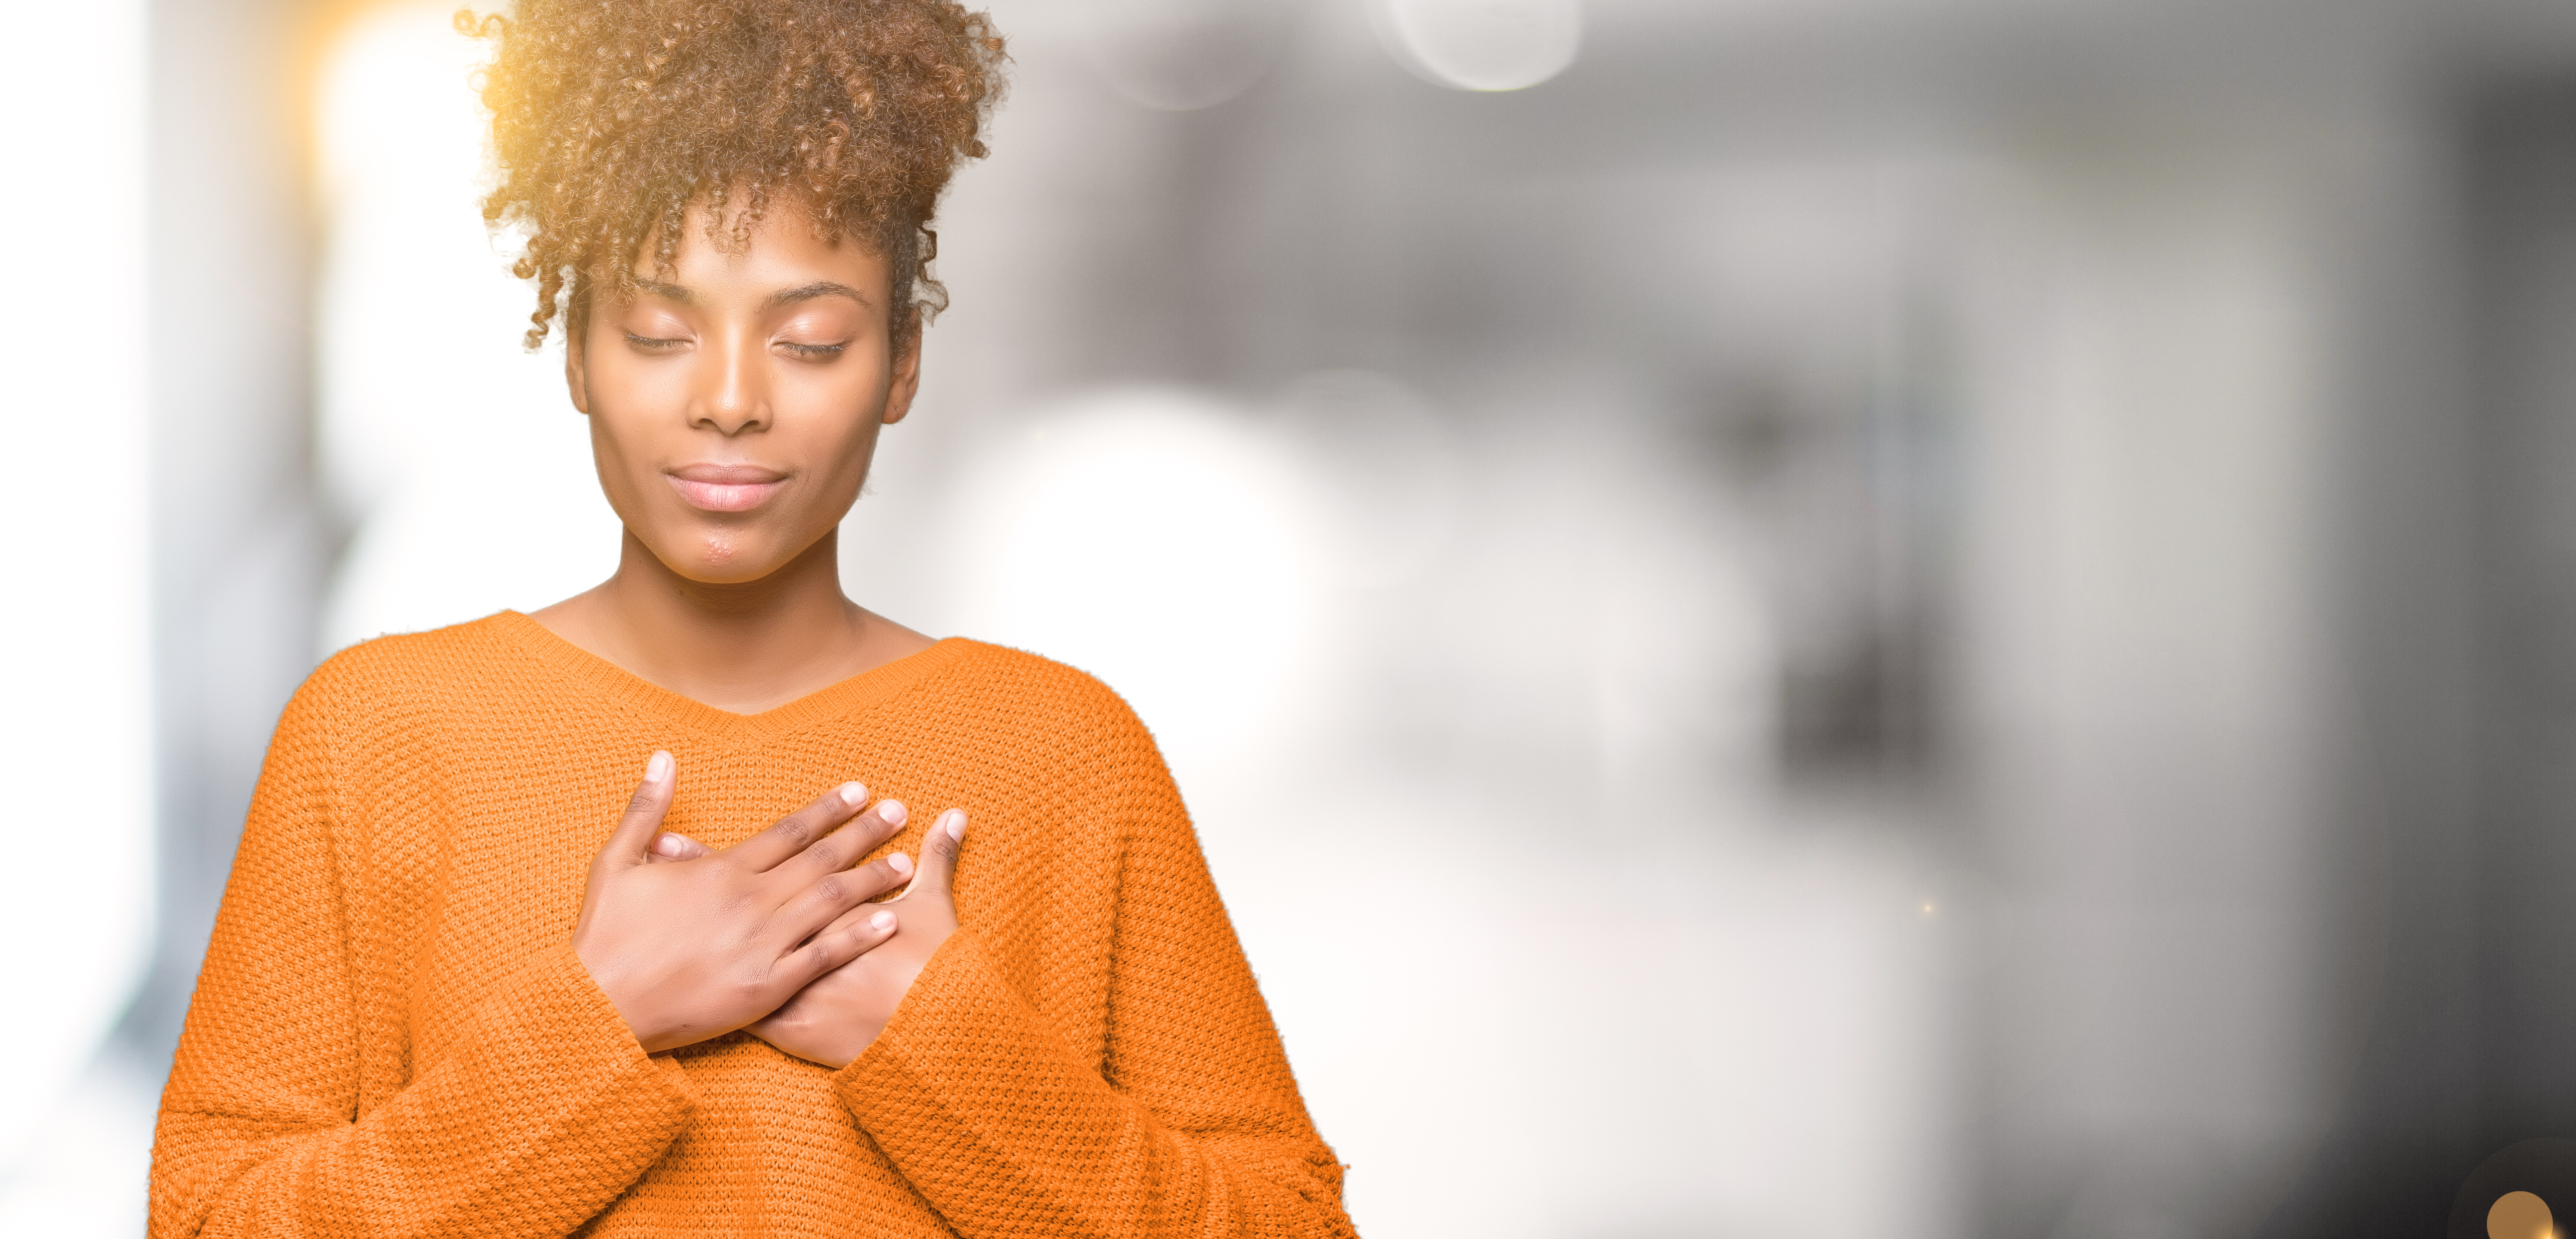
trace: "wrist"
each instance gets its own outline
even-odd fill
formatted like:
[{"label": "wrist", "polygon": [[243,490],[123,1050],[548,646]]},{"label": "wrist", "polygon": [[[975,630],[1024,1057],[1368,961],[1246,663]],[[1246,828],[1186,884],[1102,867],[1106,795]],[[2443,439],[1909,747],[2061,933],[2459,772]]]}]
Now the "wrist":
[{"label": "wrist", "polygon": [[847,1067],[872,1042],[877,1030],[863,1018],[844,1011],[827,1016],[785,1009],[749,1026],[751,1032],[787,1055],[837,1070]]},{"label": "wrist", "polygon": [[868,1023],[859,1052],[876,1042],[901,1013],[906,1005],[914,1002],[920,979],[950,939],[958,934],[955,926],[949,926],[925,937],[893,961],[894,967],[891,978],[895,1001]]},{"label": "wrist", "polygon": [[660,1026],[662,1022],[646,1018],[645,1005],[638,1000],[631,969],[621,967],[614,953],[598,951],[576,934],[572,951],[593,984],[608,1001],[637,1043],[648,1053],[671,1047],[660,1043],[668,1030]]}]

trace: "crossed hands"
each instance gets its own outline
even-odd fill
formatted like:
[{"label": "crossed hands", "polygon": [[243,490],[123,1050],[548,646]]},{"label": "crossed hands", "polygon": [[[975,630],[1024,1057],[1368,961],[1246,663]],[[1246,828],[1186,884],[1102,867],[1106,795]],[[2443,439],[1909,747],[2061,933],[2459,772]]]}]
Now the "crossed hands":
[{"label": "crossed hands", "polygon": [[[844,784],[738,844],[718,851],[659,828],[673,799],[676,769],[669,754],[656,752],[615,831],[592,863],[574,940],[576,954],[647,1052],[671,1049],[746,1028],[784,1052],[839,1069],[872,1044],[933,952],[957,927],[952,880],[966,816],[950,809],[925,833],[920,866],[898,852],[853,870],[852,865],[901,829],[908,814],[897,800],[870,804],[860,784]],[[892,901],[868,903],[910,878],[910,885]]]}]

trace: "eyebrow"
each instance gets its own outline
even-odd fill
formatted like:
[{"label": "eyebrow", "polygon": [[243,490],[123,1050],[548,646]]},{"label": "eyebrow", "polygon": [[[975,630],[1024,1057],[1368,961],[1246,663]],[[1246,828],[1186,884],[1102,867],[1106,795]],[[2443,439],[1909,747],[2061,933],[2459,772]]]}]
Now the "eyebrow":
[{"label": "eyebrow", "polygon": [[[870,304],[869,299],[857,290],[841,283],[829,281],[820,281],[799,287],[782,290],[771,295],[764,304],[764,308],[772,309],[827,296],[844,296],[865,306]],[[695,303],[695,293],[686,287],[639,277],[634,280],[638,290],[666,300],[685,305]]]},{"label": "eyebrow", "polygon": [[826,296],[844,296],[864,306],[869,305],[869,299],[857,290],[838,282],[820,281],[796,288],[779,291],[766,300],[766,308],[775,308],[798,303]]}]

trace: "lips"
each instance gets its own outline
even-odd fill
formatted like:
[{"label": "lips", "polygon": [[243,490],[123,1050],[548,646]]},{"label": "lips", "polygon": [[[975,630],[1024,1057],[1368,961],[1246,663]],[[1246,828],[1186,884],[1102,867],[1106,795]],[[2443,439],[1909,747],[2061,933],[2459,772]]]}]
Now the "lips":
[{"label": "lips", "polygon": [[783,485],[785,475],[776,470],[750,465],[693,464],[666,472],[666,476],[685,502],[701,510],[713,512],[742,512],[759,506]]}]

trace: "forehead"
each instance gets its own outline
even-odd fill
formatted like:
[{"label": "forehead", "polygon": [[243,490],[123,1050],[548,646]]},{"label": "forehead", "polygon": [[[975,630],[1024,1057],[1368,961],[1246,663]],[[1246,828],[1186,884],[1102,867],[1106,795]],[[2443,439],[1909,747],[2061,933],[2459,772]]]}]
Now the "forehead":
[{"label": "forehead", "polygon": [[715,222],[704,204],[693,205],[668,264],[660,262],[660,236],[648,236],[640,246],[634,269],[639,278],[688,289],[699,300],[766,297],[779,290],[831,282],[859,289],[882,306],[890,279],[886,257],[854,234],[820,235],[802,205],[775,201],[745,228],[737,215]]}]

